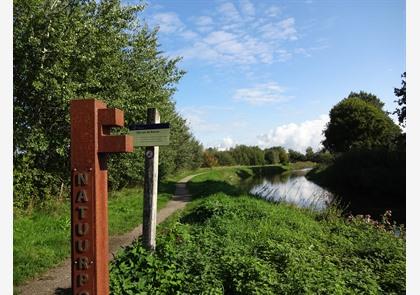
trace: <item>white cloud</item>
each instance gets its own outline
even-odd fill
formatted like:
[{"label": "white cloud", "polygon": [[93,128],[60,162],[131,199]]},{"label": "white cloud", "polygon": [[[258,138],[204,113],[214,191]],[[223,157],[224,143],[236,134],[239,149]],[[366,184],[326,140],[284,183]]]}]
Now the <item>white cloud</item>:
[{"label": "white cloud", "polygon": [[190,107],[181,111],[183,117],[186,119],[187,123],[194,133],[199,132],[215,132],[219,130],[220,130],[221,126],[218,124],[214,124],[210,123],[204,119],[206,113],[203,109]]},{"label": "white cloud", "polygon": [[182,32],[181,31],[180,35],[187,40],[191,40],[197,38],[199,35],[196,33],[190,30],[186,30]]},{"label": "white cloud", "polygon": [[260,105],[274,103],[283,102],[288,100],[292,97],[284,96],[285,88],[279,85],[275,82],[268,82],[270,83],[257,84],[256,86],[249,88],[245,88],[237,89],[233,95],[233,99],[240,101],[244,101],[251,104],[256,105]]},{"label": "white cloud", "polygon": [[246,16],[247,16],[251,17],[255,15],[255,9],[253,4],[248,0],[243,0],[240,2],[240,6],[242,13]]},{"label": "white cloud", "polygon": [[296,40],[302,35],[298,33],[295,18],[281,16],[281,9],[278,5],[264,6],[255,6],[251,0],[241,0],[234,3],[224,0],[215,10],[207,15],[202,14],[196,17],[190,17],[184,24],[176,14],[172,12],[155,14],[152,18],[154,24],[159,25],[161,33],[170,33],[183,39],[182,45],[168,54],[175,56],[182,56],[185,61],[192,60],[199,60],[222,66],[238,65],[244,67],[257,64],[270,64],[287,61],[295,55],[305,55],[304,49],[310,54],[310,48],[300,49],[288,48],[289,42]]},{"label": "white cloud", "polygon": [[297,54],[301,54],[307,57],[311,57],[311,55],[307,49],[303,48],[297,48],[293,51]]},{"label": "white cloud", "polygon": [[209,105],[205,105],[201,106],[192,106],[181,108],[179,111],[182,117],[186,119],[187,123],[194,133],[199,132],[219,132],[223,127],[220,122],[215,122],[211,120],[212,115],[215,111],[220,112],[231,112],[233,109],[229,107],[224,107]]},{"label": "white cloud", "polygon": [[197,41],[190,47],[182,49],[173,54],[183,56],[185,60],[192,59],[201,59],[219,64],[230,63],[245,65],[259,63],[270,64],[276,61],[283,61],[289,59],[292,54],[284,49],[276,48],[272,45],[249,35],[241,36],[228,32],[219,30],[210,33],[206,36]]},{"label": "white cloud", "polygon": [[184,27],[184,25],[176,13],[171,12],[167,12],[165,13],[161,13],[155,14],[152,18],[152,22],[157,25],[159,26],[159,31],[162,33],[173,33],[178,31],[182,31]]},{"label": "white cloud", "polygon": [[322,148],[321,142],[324,138],[322,132],[329,120],[328,115],[323,114],[318,119],[305,121],[299,124],[293,123],[282,125],[268,132],[268,133],[257,136],[258,140],[258,145],[262,147],[281,146],[302,152],[304,152],[309,145],[315,150]]},{"label": "white cloud", "polygon": [[232,41],[235,37],[233,34],[225,32],[226,31],[216,31],[211,33],[203,40],[206,42],[213,45],[216,44],[220,44],[220,43]]},{"label": "white cloud", "polygon": [[218,12],[223,16],[225,21],[240,21],[241,19],[238,11],[235,6],[231,3],[229,2],[224,3],[218,7]]},{"label": "white cloud", "polygon": [[231,137],[225,137],[224,139],[223,137],[222,143],[218,144],[216,147],[217,150],[220,151],[224,151],[228,150],[236,145],[234,141]]},{"label": "white cloud", "polygon": [[276,17],[281,14],[281,8],[277,6],[271,6],[264,12],[270,17]]},{"label": "white cloud", "polygon": [[297,40],[297,31],[295,27],[295,19],[292,17],[288,18],[276,23],[268,23],[264,25],[260,28],[260,32],[264,35],[262,36],[269,39],[271,39]]},{"label": "white cloud", "polygon": [[201,16],[196,18],[195,22],[197,26],[209,26],[213,24],[213,19],[211,17],[207,16]]}]

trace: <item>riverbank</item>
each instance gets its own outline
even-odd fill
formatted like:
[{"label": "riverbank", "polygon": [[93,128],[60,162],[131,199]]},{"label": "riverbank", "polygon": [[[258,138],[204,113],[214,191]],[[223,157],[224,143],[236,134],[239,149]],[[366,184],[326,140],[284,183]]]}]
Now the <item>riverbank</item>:
[{"label": "riverbank", "polygon": [[147,253],[138,242],[122,251],[111,265],[111,289],[113,294],[134,293],[154,294],[158,290],[163,294],[311,294],[317,293],[332,294],[405,294],[405,240],[403,236],[398,238],[380,226],[360,218],[344,219],[333,209],[318,213],[307,209],[302,209],[281,203],[275,204],[241,193],[237,186],[241,174],[253,170],[244,167],[212,170],[192,179],[188,186],[194,198],[186,210],[173,216],[158,228],[157,251],[153,254]]},{"label": "riverbank", "polygon": [[401,224],[405,224],[406,218],[406,176],[405,153],[397,151],[375,150],[377,151],[364,151],[350,152],[337,157],[330,165],[319,165],[313,169],[307,174],[307,178],[310,180],[334,193],[340,200],[341,206],[346,209],[346,213],[359,214],[368,214],[374,218],[377,219],[388,210],[392,211],[392,215],[394,220]]}]

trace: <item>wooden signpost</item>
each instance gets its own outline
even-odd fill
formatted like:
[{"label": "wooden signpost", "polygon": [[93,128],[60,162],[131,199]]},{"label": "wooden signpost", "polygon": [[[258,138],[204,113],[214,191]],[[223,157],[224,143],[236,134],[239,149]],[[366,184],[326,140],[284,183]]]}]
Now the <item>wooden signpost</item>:
[{"label": "wooden signpost", "polygon": [[70,105],[71,121],[71,174],[72,178],[71,189],[71,210],[72,276],[72,295],[109,295],[108,249],[107,170],[106,160],[108,153],[133,152],[133,138],[129,136],[110,136],[110,127],[122,127],[124,123],[123,111],[116,109],[108,109],[103,102],[92,99],[86,100],[72,100]]},{"label": "wooden signpost", "polygon": [[169,145],[169,123],[164,123],[160,124],[160,115],[156,108],[149,108],[147,111],[147,125],[142,125],[138,124],[130,126],[130,135],[133,135],[134,139],[134,146],[146,146],[145,155],[144,195],[143,212],[143,245],[148,249],[154,251],[156,247],[156,229],[157,207],[158,177],[159,147],[161,145]]}]

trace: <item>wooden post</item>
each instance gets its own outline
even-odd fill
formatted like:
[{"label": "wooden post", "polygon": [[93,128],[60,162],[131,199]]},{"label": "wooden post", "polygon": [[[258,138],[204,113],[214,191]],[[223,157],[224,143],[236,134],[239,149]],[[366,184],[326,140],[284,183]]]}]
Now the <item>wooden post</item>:
[{"label": "wooden post", "polygon": [[[157,208],[158,173],[159,151],[159,146],[146,147],[145,154],[145,164],[144,187],[144,196],[143,219],[143,244],[145,248],[154,251],[156,247],[156,230]],[[147,111],[147,124],[153,124],[160,123],[160,116],[158,110],[155,108],[149,108]]]},{"label": "wooden post", "polygon": [[108,109],[103,102],[91,99],[72,100],[70,105],[71,123],[71,175],[72,179],[71,194],[72,198],[71,207],[71,237],[72,249],[71,253],[72,261],[72,295],[109,295],[108,247],[107,168],[106,161],[108,153],[119,152],[133,152],[133,138],[129,136],[116,136],[110,135],[111,127],[124,126],[123,111],[116,109]]}]

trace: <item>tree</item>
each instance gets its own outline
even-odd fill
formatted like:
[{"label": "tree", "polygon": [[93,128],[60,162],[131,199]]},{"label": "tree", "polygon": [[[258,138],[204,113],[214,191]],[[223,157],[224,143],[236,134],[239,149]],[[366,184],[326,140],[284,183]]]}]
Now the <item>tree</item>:
[{"label": "tree", "polygon": [[312,161],[319,163],[321,163],[330,164],[333,160],[333,155],[328,151],[321,150],[315,153],[314,153]]},{"label": "tree", "polygon": [[205,167],[213,167],[218,165],[218,161],[214,153],[210,150],[211,151],[207,150],[203,152],[203,159],[202,166]]},{"label": "tree", "polygon": [[397,102],[400,107],[396,109],[393,113],[393,114],[397,114],[400,126],[405,127],[406,121],[406,72],[404,72],[401,76],[402,80],[401,85],[402,83],[402,88],[394,88],[394,94],[400,98],[394,102]]},{"label": "tree", "polygon": [[279,152],[274,149],[269,149],[265,150],[265,156],[264,154],[265,162],[268,164],[278,164],[279,162]]},{"label": "tree", "polygon": [[[157,31],[138,21],[137,14],[143,12],[143,5],[136,6],[123,4],[118,0],[76,0],[70,1],[36,0],[15,0],[14,6],[13,24],[14,28],[13,61],[14,81],[13,85],[14,113],[14,195],[15,205],[24,207],[35,198],[40,199],[56,195],[61,187],[69,185],[69,146],[70,142],[69,101],[75,98],[100,98],[110,106],[125,110],[125,125],[146,121],[146,108],[156,106],[161,114],[161,120],[171,123],[171,148],[162,147],[161,175],[172,173],[178,169],[197,166],[202,159],[191,154],[200,152],[200,145],[193,137],[181,116],[177,113],[172,98],[176,85],[185,73],[177,67],[179,59],[165,57],[159,49]],[[130,182],[142,180],[143,149],[137,149],[135,153],[125,155],[112,155],[109,164],[110,185],[114,188],[120,187]]]},{"label": "tree", "polygon": [[228,166],[235,165],[235,161],[230,152],[231,151],[219,151],[215,153],[215,155],[220,166]]},{"label": "tree", "polygon": [[350,92],[350,93],[347,98],[347,99],[354,98],[358,98],[376,107],[381,110],[383,109],[384,104],[376,95],[362,91],[359,91],[359,93],[354,92]]},{"label": "tree", "polygon": [[372,104],[356,97],[344,99],[336,105],[330,111],[330,121],[324,131],[325,139],[323,143],[326,149],[334,153],[341,152],[346,152],[350,150],[363,148],[368,149],[383,146],[389,146],[393,144],[396,138],[401,132],[399,128],[391,119],[387,114]]},{"label": "tree", "polygon": [[297,151],[290,149],[288,151],[288,157],[291,163],[292,162],[305,161],[306,159],[305,155]]},{"label": "tree", "polygon": [[264,151],[265,155],[265,160],[267,164],[276,164],[280,163],[284,164],[288,162],[288,155],[284,148],[280,146],[276,146],[278,147],[273,147],[269,148]]},{"label": "tree", "polygon": [[288,154],[284,148],[280,146],[274,148],[278,151],[279,158],[279,162],[283,164],[284,164],[288,163],[289,159],[289,155]]},{"label": "tree", "polygon": [[312,148],[313,147],[307,147],[305,156],[307,161],[313,161],[314,159],[314,152]]}]

